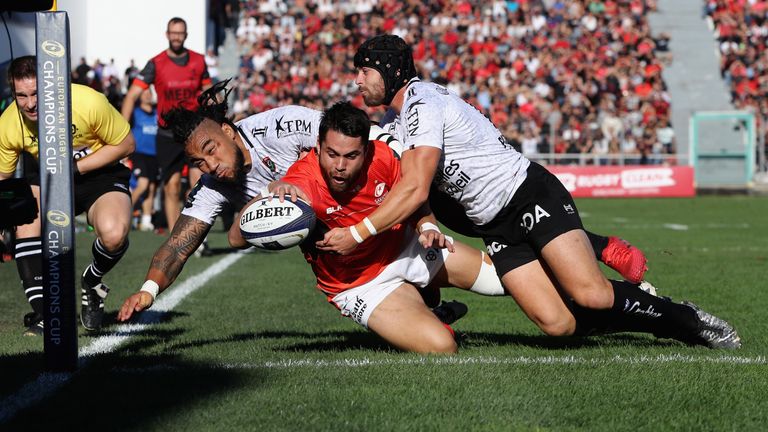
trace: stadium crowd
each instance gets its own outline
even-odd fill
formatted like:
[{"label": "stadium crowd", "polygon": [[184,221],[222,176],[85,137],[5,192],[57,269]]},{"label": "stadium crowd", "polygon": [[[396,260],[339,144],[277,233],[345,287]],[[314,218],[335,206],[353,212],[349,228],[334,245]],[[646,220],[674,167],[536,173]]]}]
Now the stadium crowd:
[{"label": "stadium crowd", "polygon": [[721,74],[730,90],[732,104],[735,108],[749,111],[755,114],[758,130],[764,130],[764,123],[768,114],[768,61],[764,55],[768,41],[768,2],[755,0],[744,1],[736,0],[705,0],[704,14],[719,44],[720,64]]},{"label": "stadium crowd", "polygon": [[[417,66],[424,78],[446,85],[486,115],[523,154],[542,163],[585,164],[644,164],[675,163],[675,139],[670,120],[670,100],[660,73],[670,58],[668,52],[669,37],[663,34],[653,35],[646,14],[656,8],[654,0],[595,1],[591,0],[466,1],[459,2],[372,0],[266,1],[242,0],[229,2],[225,14],[216,20],[220,27],[233,29],[241,56],[230,110],[239,118],[279,106],[295,104],[321,110],[339,99],[349,98],[373,118],[380,119],[384,109],[366,108],[354,83],[353,55],[357,46],[372,34],[389,33],[399,35],[413,45]],[[119,109],[126,91],[145,60],[118,71],[113,61],[88,64],[83,58],[73,71],[73,82],[85,84],[105,93],[113,105]],[[204,56],[212,81],[227,78],[218,76],[218,47],[211,47]]]},{"label": "stadium crowd", "polygon": [[473,1],[454,2],[373,0],[298,2],[240,0],[241,17],[236,32],[242,54],[234,110],[243,115],[290,103],[320,108],[339,98],[352,97],[356,106],[363,106],[354,88],[352,58],[355,47],[366,38],[377,33],[395,33],[414,45],[417,66],[425,78],[446,85],[486,114],[524,154],[555,153],[571,155],[562,158],[567,164],[585,157],[587,163],[618,163],[610,155],[622,155],[625,163],[660,163],[663,155],[676,152],[669,116],[670,101],[661,74],[669,37],[652,34],[645,15],[656,7],[652,0],[593,1],[589,0]]}]

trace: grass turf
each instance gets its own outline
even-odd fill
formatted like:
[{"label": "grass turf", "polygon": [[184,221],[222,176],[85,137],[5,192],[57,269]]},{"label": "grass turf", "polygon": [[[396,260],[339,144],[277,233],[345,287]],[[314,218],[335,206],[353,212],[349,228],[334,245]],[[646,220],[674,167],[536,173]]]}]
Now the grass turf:
[{"label": "grass turf", "polygon": [[[471,310],[455,327],[466,335],[455,358],[399,353],[337,313],[313,287],[313,276],[297,250],[247,255],[183,301],[159,322],[106,354],[96,355],[49,397],[17,413],[0,429],[159,430],[759,430],[768,424],[768,368],[764,312],[768,307],[764,276],[768,254],[768,199],[743,197],[705,197],[693,199],[579,200],[586,227],[600,234],[621,235],[646,252],[650,263],[649,277],[665,296],[692,301],[735,324],[745,346],[736,352],[715,351],[642,335],[626,334],[585,339],[543,337],[509,298],[490,298],[444,289],[443,298],[465,301]],[[22,387],[38,377],[42,363],[42,339],[21,337],[21,317],[27,310],[13,264],[1,264],[0,277],[6,289],[0,290],[0,341],[0,401],[17,394]],[[141,286],[151,255],[163,239],[152,234],[133,232],[130,252],[106,279],[113,290],[107,301],[108,322],[112,322],[121,301]],[[222,258],[190,259],[177,285]],[[92,234],[78,234],[78,269],[88,264]],[[223,247],[226,240],[220,232],[210,236],[213,247]],[[87,346],[99,338],[80,332],[80,347]]]}]

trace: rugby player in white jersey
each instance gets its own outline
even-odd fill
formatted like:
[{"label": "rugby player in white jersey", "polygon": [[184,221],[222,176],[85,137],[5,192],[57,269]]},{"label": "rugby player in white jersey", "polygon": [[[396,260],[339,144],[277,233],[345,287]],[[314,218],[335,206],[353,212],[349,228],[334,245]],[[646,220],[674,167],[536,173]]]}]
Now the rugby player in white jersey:
[{"label": "rugby player in white jersey", "polygon": [[[316,146],[322,112],[298,106],[285,106],[254,115],[233,124],[226,117],[226,103],[218,103],[217,93],[222,90],[226,83],[220,83],[204,93],[198,111],[172,110],[167,119],[177,141],[183,142],[191,162],[200,167],[204,174],[189,195],[180,216],[169,237],[155,253],[142,288],[125,300],[117,316],[120,321],[129,320],[133,313],[149,308],[157,295],[173,283],[188,259],[202,242],[220,212],[227,205],[239,210],[249,201],[266,191],[269,184],[282,178],[290,166]],[[473,281],[480,282],[465,288],[485,295],[504,295],[503,289],[486,255],[476,250],[477,264]],[[466,306],[457,302],[451,302],[438,306],[439,297],[433,290],[425,300],[443,322],[450,324],[466,312]],[[378,126],[371,134],[377,139],[386,140]]]},{"label": "rugby player in white jersey", "polygon": [[[383,35],[370,38],[360,46],[355,56],[356,82],[367,106],[386,105],[397,113],[396,126],[405,151],[402,157],[402,181],[394,186],[382,204],[369,218],[376,232],[381,232],[406,219],[427,201],[432,182],[459,205],[484,241],[504,286],[530,318],[546,333],[552,335],[582,335],[607,331],[627,331],[651,333],[657,336],[715,348],[740,348],[740,337],[731,325],[690,303],[681,304],[649,294],[627,281],[609,281],[601,272],[571,196],[554,175],[514,150],[490,121],[472,106],[440,85],[419,81],[413,61],[411,48],[398,36]],[[356,224],[358,239],[354,238],[349,227],[332,229],[318,244],[318,249],[344,254],[349,253],[373,235],[365,224]]]}]

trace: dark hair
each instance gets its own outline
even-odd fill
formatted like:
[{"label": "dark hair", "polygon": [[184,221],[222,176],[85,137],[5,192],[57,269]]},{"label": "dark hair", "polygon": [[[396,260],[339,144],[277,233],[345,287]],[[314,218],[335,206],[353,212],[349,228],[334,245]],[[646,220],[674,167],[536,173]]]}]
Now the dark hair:
[{"label": "dark hair", "polygon": [[22,56],[13,60],[8,68],[7,76],[9,87],[14,88],[13,80],[19,80],[29,78],[36,79],[37,71],[36,56]]},{"label": "dark hair", "polygon": [[181,144],[185,144],[188,138],[204,119],[209,119],[220,125],[226,123],[235,128],[235,125],[227,115],[228,104],[227,99],[232,89],[226,87],[232,78],[222,81],[202,93],[198,98],[199,107],[194,111],[178,106],[173,108],[162,115],[163,120],[167,127],[172,131],[175,141]]},{"label": "dark hair", "polygon": [[366,40],[358,49],[354,57],[354,64],[356,68],[368,67],[377,70],[383,78],[385,89],[384,105],[389,105],[397,92],[413,78],[418,75],[413,59],[412,49],[403,39],[395,35],[377,35]]},{"label": "dark hair", "polygon": [[349,137],[359,137],[363,146],[366,147],[368,143],[371,123],[369,117],[364,111],[357,108],[347,101],[342,101],[334,104],[323,112],[319,128],[319,143],[323,144],[329,130],[335,131]]},{"label": "dark hair", "polygon": [[185,20],[179,17],[174,17],[170,19],[167,25],[167,29],[171,26],[169,25],[180,23],[184,24],[186,31],[187,25],[187,24]]}]

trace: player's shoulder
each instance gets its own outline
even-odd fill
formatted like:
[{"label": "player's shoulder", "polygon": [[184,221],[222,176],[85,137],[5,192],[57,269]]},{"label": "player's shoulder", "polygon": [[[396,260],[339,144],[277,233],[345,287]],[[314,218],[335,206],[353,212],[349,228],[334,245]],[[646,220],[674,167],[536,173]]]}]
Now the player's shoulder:
[{"label": "player's shoulder", "polygon": [[15,101],[13,101],[2,113],[0,116],[0,122],[3,126],[3,128],[11,126],[12,123],[16,124],[20,123],[19,118],[19,112]]}]

